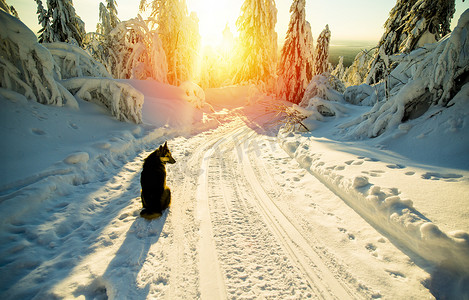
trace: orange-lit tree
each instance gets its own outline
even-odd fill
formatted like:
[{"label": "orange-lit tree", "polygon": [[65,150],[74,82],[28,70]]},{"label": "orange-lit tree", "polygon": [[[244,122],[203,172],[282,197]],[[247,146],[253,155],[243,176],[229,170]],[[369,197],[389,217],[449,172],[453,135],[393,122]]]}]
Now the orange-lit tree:
[{"label": "orange-lit tree", "polygon": [[235,83],[250,82],[268,84],[275,75],[276,67],[277,35],[275,29],[277,11],[274,0],[245,0],[241,8],[241,13],[236,22],[239,34],[239,39],[237,63],[239,67],[236,69],[233,81]]},{"label": "orange-lit tree", "polygon": [[140,5],[140,10],[144,10],[151,6],[151,17],[156,18],[156,22],[158,31],[167,60],[168,66],[168,80],[170,84],[177,85],[184,81],[192,80],[195,72],[200,43],[200,38],[198,24],[198,19],[195,13],[188,14],[186,0],[155,0],[151,1],[145,0],[141,0]]},{"label": "orange-lit tree", "polygon": [[281,98],[294,103],[299,103],[303,96],[305,90],[312,77],[312,73],[313,53],[311,28],[305,17],[305,0],[295,0],[290,8],[291,17],[284,45],[282,49],[279,67],[279,74],[277,90],[278,96]]}]

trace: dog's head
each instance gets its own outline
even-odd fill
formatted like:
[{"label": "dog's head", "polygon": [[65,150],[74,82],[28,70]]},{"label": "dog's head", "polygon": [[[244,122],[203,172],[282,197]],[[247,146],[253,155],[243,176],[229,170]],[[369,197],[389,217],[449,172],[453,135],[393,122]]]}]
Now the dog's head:
[{"label": "dog's head", "polygon": [[172,156],[167,144],[167,142],[165,142],[163,146],[162,144],[155,152],[158,152],[157,155],[160,159],[162,163],[168,163],[173,164],[176,162]]}]

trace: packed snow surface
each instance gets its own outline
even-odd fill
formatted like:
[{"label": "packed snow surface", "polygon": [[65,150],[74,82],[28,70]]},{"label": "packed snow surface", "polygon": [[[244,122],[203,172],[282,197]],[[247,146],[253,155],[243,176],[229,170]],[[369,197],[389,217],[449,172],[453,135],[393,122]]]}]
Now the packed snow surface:
[{"label": "packed snow surface", "polygon": [[[439,150],[437,137],[450,138],[443,127],[410,128],[407,135],[402,134],[371,142],[340,142],[334,135],[334,122],[326,120],[314,133],[302,134],[281,131],[279,137],[277,111],[269,108],[274,100],[261,94],[251,86],[205,90],[206,104],[199,110],[188,101],[185,89],[151,81],[124,80],[144,95],[141,124],[117,122],[102,106],[77,99],[80,109],[42,105],[28,100],[19,94],[3,90],[0,99],[2,107],[0,137],[6,144],[1,149],[0,208],[1,220],[0,291],[2,299],[43,298],[193,299],[286,298],[293,299],[316,298],[362,299],[377,298],[432,298],[440,295],[461,296],[465,281],[440,265],[442,250],[448,250],[452,259],[468,259],[462,251],[467,234],[468,167],[456,168],[462,157],[453,156],[432,164]],[[166,140],[177,163],[168,167],[168,184],[172,191],[172,204],[160,219],[148,221],[139,217],[141,208],[139,179],[143,159]],[[412,153],[406,140],[424,133],[429,137],[418,140],[428,143],[433,134],[435,148],[418,144],[427,154],[420,157]],[[348,117],[356,117],[365,108],[346,104]],[[409,247],[408,242],[420,239],[423,251]],[[465,122],[453,134],[457,136],[467,132]],[[377,210],[370,217],[361,205]]]}]

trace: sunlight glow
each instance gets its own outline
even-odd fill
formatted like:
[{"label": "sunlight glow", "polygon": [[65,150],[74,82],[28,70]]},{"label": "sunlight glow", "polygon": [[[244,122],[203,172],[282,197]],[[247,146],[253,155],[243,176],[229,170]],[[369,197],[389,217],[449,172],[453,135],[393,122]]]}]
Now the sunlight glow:
[{"label": "sunlight glow", "polygon": [[188,11],[195,11],[199,19],[199,30],[202,40],[202,47],[207,46],[221,46],[223,39],[223,31],[227,23],[232,33],[236,32],[235,22],[239,15],[241,6],[244,0],[187,0]]}]

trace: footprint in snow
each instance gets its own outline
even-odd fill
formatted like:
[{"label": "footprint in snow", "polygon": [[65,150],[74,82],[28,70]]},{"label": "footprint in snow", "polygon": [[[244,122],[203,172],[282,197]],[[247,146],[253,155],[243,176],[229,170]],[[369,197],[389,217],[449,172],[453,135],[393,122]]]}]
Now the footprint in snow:
[{"label": "footprint in snow", "polygon": [[399,164],[390,164],[385,166],[391,169],[401,169],[406,168],[406,166]]},{"label": "footprint in snow", "polygon": [[442,180],[448,182],[456,182],[460,180],[463,176],[459,174],[447,174],[432,172],[428,172],[420,176],[423,178],[421,179],[434,180]]},{"label": "footprint in snow", "polygon": [[79,129],[79,128],[76,124],[69,121],[68,123],[71,128],[75,129]]},{"label": "footprint in snow", "polygon": [[38,136],[46,135],[46,132],[38,128],[32,128],[31,130],[33,134],[40,135]]}]

